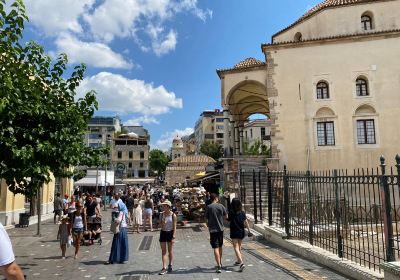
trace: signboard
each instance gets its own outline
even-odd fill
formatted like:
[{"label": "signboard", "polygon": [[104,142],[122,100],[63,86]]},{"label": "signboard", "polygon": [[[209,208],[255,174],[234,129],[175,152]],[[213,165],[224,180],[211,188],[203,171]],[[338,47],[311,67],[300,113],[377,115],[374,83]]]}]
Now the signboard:
[{"label": "signboard", "polygon": [[117,170],[121,172],[125,170],[125,165],[122,163],[117,163],[117,167],[116,165]]}]

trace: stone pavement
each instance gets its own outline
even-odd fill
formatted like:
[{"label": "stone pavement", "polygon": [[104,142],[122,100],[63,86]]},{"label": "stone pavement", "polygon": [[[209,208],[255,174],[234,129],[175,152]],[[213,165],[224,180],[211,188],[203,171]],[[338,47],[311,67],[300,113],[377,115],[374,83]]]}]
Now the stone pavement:
[{"label": "stone pavement", "polygon": [[[107,260],[111,246],[112,234],[108,231],[109,223],[107,218],[103,224],[103,245],[82,246],[78,260],[73,260],[73,247],[67,249],[67,260],[62,260],[58,242],[56,236],[58,226],[54,225],[51,220],[44,222],[42,228],[42,237],[35,237],[36,225],[25,228],[15,228],[8,231],[13,243],[17,261],[23,269],[28,279],[112,279],[135,280],[160,279],[202,279],[206,280],[239,279],[250,279],[254,280],[263,279],[331,279],[335,280],[348,279],[320,266],[295,256],[269,243],[262,241],[245,240],[244,251],[244,257],[246,268],[244,272],[240,273],[237,267],[233,266],[235,259],[233,249],[227,237],[224,247],[223,261],[224,269],[221,274],[215,273],[213,256],[208,239],[208,231],[200,224],[193,224],[178,229],[175,247],[175,260],[173,266],[174,272],[161,276],[157,275],[162,265],[158,238],[159,232],[143,232],[139,234],[129,234],[130,259],[127,264],[104,265],[103,263]],[[103,216],[106,217],[110,216],[110,211],[106,211]]]}]

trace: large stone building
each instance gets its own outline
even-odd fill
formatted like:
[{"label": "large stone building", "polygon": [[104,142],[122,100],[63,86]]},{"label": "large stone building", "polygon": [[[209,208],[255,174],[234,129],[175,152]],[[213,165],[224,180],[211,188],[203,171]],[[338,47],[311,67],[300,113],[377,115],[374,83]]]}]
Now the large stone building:
[{"label": "large stone building", "polygon": [[195,134],[196,154],[200,154],[200,149],[202,144],[206,141],[223,145],[224,137],[224,125],[223,112],[218,109],[211,111],[203,111],[200,116],[195,125]]},{"label": "large stone building", "polygon": [[171,186],[177,184],[182,184],[186,182],[186,180],[195,178],[196,174],[206,171],[206,167],[207,165],[215,163],[216,161],[210,157],[203,155],[194,155],[190,156],[183,156],[172,160],[168,165],[166,169],[165,176],[165,180],[167,185]]},{"label": "large stone building", "polygon": [[150,137],[148,131],[141,126],[124,126],[123,130],[127,132],[126,134],[121,134],[113,138],[112,153],[112,163],[115,169],[116,175],[119,178],[147,178],[149,175],[149,155],[150,145],[149,147]]},{"label": "large stone building", "polygon": [[102,117],[98,116],[94,117],[89,121],[87,131],[85,135],[85,142],[87,146],[94,147],[98,147],[105,146],[108,139],[111,139],[114,135],[114,133],[121,131],[121,120],[117,117]]},{"label": "large stone building", "polygon": [[396,124],[400,105],[400,10],[400,0],[327,0],[317,5],[292,24],[273,35],[271,43],[262,44],[262,51],[265,57],[265,62],[250,58],[239,63],[232,68],[217,71],[221,81],[222,104],[224,111],[225,134],[224,145],[226,155],[237,156],[243,153],[243,127],[249,116],[255,113],[260,113],[268,116],[271,122],[271,137],[273,157],[277,158],[281,167],[285,164],[291,169],[304,170],[308,168],[313,170],[339,168],[376,167],[381,154],[386,156],[390,164],[394,163],[394,157],[400,150],[397,144],[400,134]]}]

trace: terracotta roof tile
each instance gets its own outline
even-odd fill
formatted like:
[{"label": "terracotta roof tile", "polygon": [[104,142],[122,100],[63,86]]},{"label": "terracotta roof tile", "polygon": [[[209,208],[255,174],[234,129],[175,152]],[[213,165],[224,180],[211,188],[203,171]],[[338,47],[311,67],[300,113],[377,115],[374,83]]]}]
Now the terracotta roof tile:
[{"label": "terracotta roof tile", "polygon": [[315,14],[327,8],[349,5],[360,4],[370,2],[381,1],[385,1],[383,0],[325,0],[312,8],[308,11],[296,21],[287,27],[273,35],[272,38],[282,33]]},{"label": "terracotta roof tile", "polygon": [[223,69],[217,69],[218,76],[219,75],[221,75],[218,73],[222,72],[234,70],[238,70],[256,67],[262,66],[266,65],[266,63],[254,58],[250,57],[243,60],[236,64],[231,68]]},{"label": "terracotta roof tile", "polygon": [[260,66],[265,65],[265,63],[261,61],[251,57],[249,58],[244,59],[246,60],[241,61],[234,66],[233,69],[240,69],[252,67],[256,66]]}]

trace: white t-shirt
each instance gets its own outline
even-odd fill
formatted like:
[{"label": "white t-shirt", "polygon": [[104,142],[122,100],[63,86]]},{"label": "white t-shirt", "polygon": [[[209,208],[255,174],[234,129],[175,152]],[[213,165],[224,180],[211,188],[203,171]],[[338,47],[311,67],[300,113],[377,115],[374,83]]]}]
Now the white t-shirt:
[{"label": "white t-shirt", "polygon": [[0,224],[0,249],[1,247],[0,254],[0,266],[8,265],[9,264],[15,261],[15,257],[13,251],[11,242],[9,237],[5,229],[1,223]]}]

